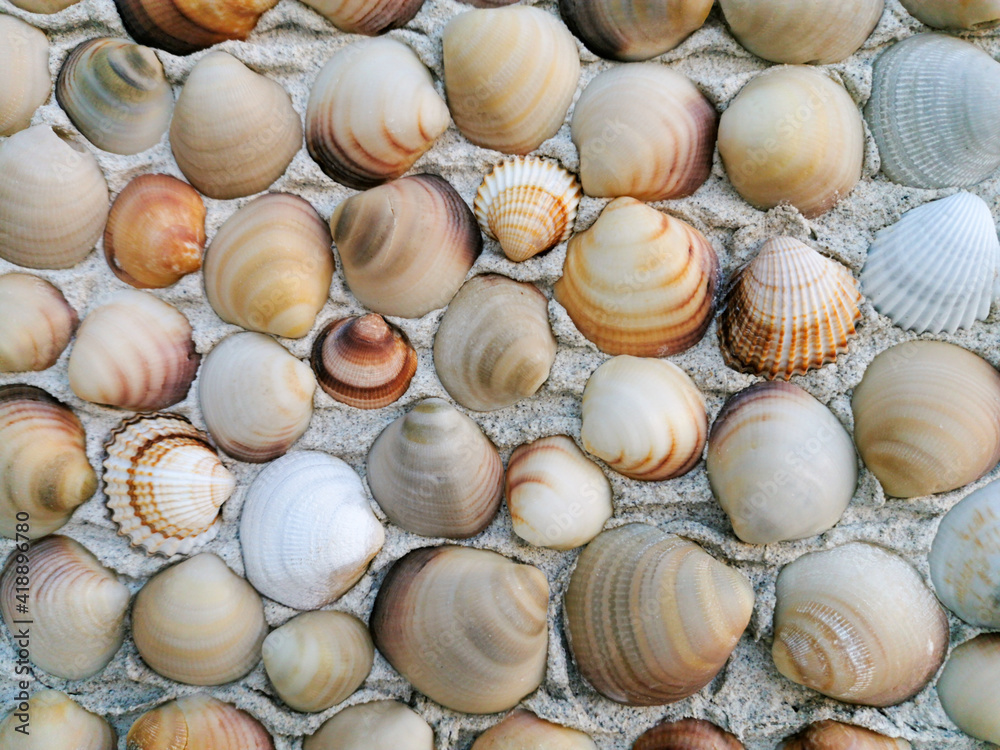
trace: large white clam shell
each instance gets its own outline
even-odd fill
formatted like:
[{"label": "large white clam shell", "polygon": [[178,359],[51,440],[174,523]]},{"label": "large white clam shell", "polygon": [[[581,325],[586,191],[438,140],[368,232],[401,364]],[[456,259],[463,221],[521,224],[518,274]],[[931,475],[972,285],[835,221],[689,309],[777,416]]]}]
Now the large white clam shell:
[{"label": "large white clam shell", "polygon": [[[76,750],[112,750],[116,747],[115,733],[105,719],[84,709],[63,692],[47,689],[42,689],[34,693],[27,702],[27,711],[22,712],[18,706],[0,722],[0,750],[62,750],[67,747]],[[24,732],[24,712],[29,716],[28,733]]]},{"label": "large white clam shell", "polygon": [[901,0],[902,4],[910,14],[927,25],[935,28],[974,29],[991,27],[1000,22],[1000,0],[918,0]]},{"label": "large white clam shell", "polygon": [[0,136],[8,136],[28,127],[34,112],[47,100],[51,87],[51,83],[48,66],[49,46],[46,36],[42,31],[12,16],[4,15],[0,17],[0,73]]},{"label": "large white clam shell", "polygon": [[419,714],[400,702],[385,700],[352,706],[344,709],[327,721],[312,735],[304,739],[303,750],[434,750],[434,737],[432,728]]},{"label": "large white clam shell", "polygon": [[275,750],[272,739],[263,726],[251,715],[204,693],[195,693],[163,704],[143,714],[131,727],[126,738],[126,750]]},{"label": "large white clam shell", "polygon": [[952,652],[937,684],[937,693],[949,717],[963,732],[995,745],[1000,745],[1000,663],[1000,633],[981,635],[959,646]]},{"label": "large white clam shell", "polygon": [[19,372],[44,370],[54,365],[68,344],[77,326],[78,316],[59,290],[46,280],[29,274],[12,273],[0,276],[0,319],[5,323],[0,329],[0,372]]}]

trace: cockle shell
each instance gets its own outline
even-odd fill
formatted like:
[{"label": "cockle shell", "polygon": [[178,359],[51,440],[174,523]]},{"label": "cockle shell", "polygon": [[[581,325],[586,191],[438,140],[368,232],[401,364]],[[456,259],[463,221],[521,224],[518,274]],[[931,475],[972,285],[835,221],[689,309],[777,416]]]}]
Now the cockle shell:
[{"label": "cockle shell", "polygon": [[13,273],[0,276],[0,320],[5,321],[0,331],[0,372],[20,372],[45,370],[55,364],[66,347],[77,326],[78,317],[59,289],[44,279],[28,274]]},{"label": "cockle shell", "polygon": [[893,497],[909,498],[952,490],[974,481],[989,472],[1000,459],[1000,375],[990,364],[973,353],[952,344],[934,341],[909,341],[894,346],[878,355],[869,366],[852,396],[855,443],[865,464],[879,480],[886,494]]},{"label": "cockle shell", "polygon": [[470,713],[493,713],[509,710],[541,684],[546,667],[548,584],[543,571],[529,565],[517,564],[492,551],[447,545],[413,550],[394,564],[380,586],[369,623],[376,646],[393,667],[418,690],[449,709]]},{"label": "cockle shell", "polygon": [[245,39],[255,27],[260,16],[276,4],[278,0],[114,0],[124,25],[129,34],[140,43],[162,49],[176,55],[186,55],[229,39]]},{"label": "cockle shell", "polygon": [[274,750],[272,739],[262,725],[249,714],[202,692],[175,699],[143,714],[130,728],[126,740],[128,750]]},{"label": "cockle shell", "polygon": [[220,685],[237,679],[248,673],[261,658],[261,647],[268,630],[261,598],[249,583],[232,572],[220,558],[210,553],[201,553],[158,573],[145,584],[138,594],[132,612],[132,635],[140,656],[152,669],[168,679],[192,685]]},{"label": "cockle shell", "polygon": [[410,532],[431,537],[467,538],[476,535],[488,526],[496,514],[502,498],[503,465],[497,450],[475,422],[442,399],[431,398],[420,402],[409,412],[386,427],[372,445],[367,458],[367,479],[374,497],[391,522]]},{"label": "cockle shell", "polygon": [[938,697],[950,719],[966,734],[993,744],[1000,744],[1000,692],[997,688],[1000,671],[1000,634],[993,633],[981,635],[959,646],[952,652],[937,684]]},{"label": "cockle shell", "polygon": [[594,225],[570,239],[562,276],[556,283],[553,292],[579,330],[605,353],[660,357],[684,351],[700,341],[714,316],[716,287],[719,279],[719,263],[714,248],[704,235],[695,228],[631,198],[618,198],[607,205]]},{"label": "cockle shell", "polygon": [[26,11],[33,13],[46,14],[53,14],[61,11],[79,2],[79,0],[10,0],[14,6]]},{"label": "cockle shell", "polygon": [[676,72],[657,64],[634,64],[615,67],[598,75],[587,86],[576,105],[572,119],[572,138],[580,152],[580,176],[584,192],[591,197],[630,196],[643,201],[656,201],[690,195],[702,185],[709,175],[715,143],[718,118],[714,108],[689,79]]},{"label": "cockle shell", "polygon": [[451,302],[441,320],[434,342],[434,363],[436,372],[448,393],[464,407],[478,411],[488,411],[503,408],[535,394],[548,377],[556,356],[556,341],[549,325],[547,300],[542,292],[531,283],[514,281],[504,276],[490,274],[475,277],[466,283]]},{"label": "cockle shell", "polygon": [[35,112],[47,100],[51,87],[48,64],[49,56],[49,45],[45,34],[38,29],[12,16],[5,15],[0,18],[0,70],[6,71],[0,81],[0,136],[9,136],[28,127]]},{"label": "cockle shell", "polygon": [[777,578],[772,655],[777,668],[786,678],[843,702],[882,707],[895,705],[910,698],[923,689],[940,667],[948,647],[949,631],[947,617],[916,570],[901,557],[879,546],[855,541],[829,550],[806,554],[783,568]]},{"label": "cockle shell", "polygon": [[329,229],[312,205],[298,196],[282,193],[272,193],[258,197],[235,212],[219,229],[206,252],[203,273],[208,301],[221,319],[247,329],[289,338],[301,338],[311,329],[317,314],[328,298],[334,267]]},{"label": "cockle shell", "polygon": [[434,750],[434,735],[430,726],[419,714],[397,701],[384,700],[352,706],[344,709],[327,721],[312,735],[304,739],[303,750]]},{"label": "cockle shell", "polygon": [[980,29],[995,26],[1000,20],[1000,2],[996,0],[965,0],[958,2],[951,0],[901,0],[902,5],[912,15],[923,23],[934,28],[951,29]]},{"label": "cockle shell", "polygon": [[394,39],[383,38],[354,44],[337,52],[322,69],[312,87],[306,117],[306,141],[310,155],[327,175],[338,182],[357,189],[367,189],[403,175],[448,127],[450,116],[447,106],[435,89],[430,72],[408,46]]},{"label": "cockle shell", "polygon": [[516,709],[500,722],[481,734],[472,745],[470,750],[525,750],[529,748],[543,748],[547,750],[597,750],[597,746],[589,736],[581,731],[547,721],[524,709]]},{"label": "cockle shell", "polygon": [[678,721],[661,723],[642,734],[632,746],[632,750],[744,750],[744,746],[734,735],[707,721],[696,719],[683,719]]},{"label": "cockle shell", "polygon": [[801,731],[785,740],[779,745],[778,750],[911,750],[911,744],[905,740],[887,737],[865,728],[829,720],[824,720],[809,725]]},{"label": "cockle shell", "polygon": [[[114,732],[105,719],[84,709],[64,693],[54,690],[45,689],[35,692],[25,704],[18,704],[0,724],[0,750],[114,750],[116,745]],[[27,733],[18,730],[24,723],[23,714],[29,715],[29,729]]]},{"label": "cockle shell", "polygon": [[722,669],[749,622],[755,600],[752,586],[742,574],[711,557],[694,543],[645,524],[632,524],[601,533],[581,552],[565,595],[565,617],[570,649],[583,677],[603,696],[628,705],[659,705],[679,701],[701,690]]},{"label": "cockle shell", "polygon": [[0,609],[8,629],[15,635],[26,616],[19,607],[20,595],[26,594],[30,613],[30,642],[26,647],[33,663],[50,674],[69,680],[85,679],[98,673],[108,664],[123,643],[125,626],[124,621],[130,598],[129,589],[88,550],[70,538],[57,535],[48,537],[32,544],[25,554],[15,549],[9,558],[0,577]]},{"label": "cockle shell", "polygon": [[276,601],[299,610],[320,608],[340,597],[359,580],[384,542],[384,529],[372,511],[359,476],[344,461],[320,452],[302,451],[283,456],[260,471],[247,491],[241,515],[240,537],[247,578],[260,593]]},{"label": "cockle shell", "polygon": [[580,61],[575,41],[567,29],[553,16],[538,8],[529,6],[513,6],[468,11],[449,20],[443,32],[444,81],[450,110],[456,126],[474,145],[514,154],[527,154],[556,133],[562,125],[576,90],[580,74]]},{"label": "cockle shell", "polygon": [[301,0],[304,4],[312,8],[325,17],[340,30],[345,32],[375,36],[406,25],[419,11],[425,0]]}]

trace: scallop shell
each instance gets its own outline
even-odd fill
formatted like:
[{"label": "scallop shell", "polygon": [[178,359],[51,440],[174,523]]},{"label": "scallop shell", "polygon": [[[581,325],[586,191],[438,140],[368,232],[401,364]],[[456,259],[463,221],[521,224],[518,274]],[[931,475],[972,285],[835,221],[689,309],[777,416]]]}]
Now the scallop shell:
[{"label": "scallop shell", "polygon": [[252,71],[226,52],[213,51],[201,59],[190,73],[178,98],[170,128],[170,142],[176,162],[191,184],[206,196],[219,199],[231,199],[250,195],[265,190],[283,174],[300,147],[302,140],[302,124],[287,92],[277,83]]},{"label": "scallop shell", "polygon": [[68,344],[78,324],[77,314],[59,290],[46,280],[29,274],[13,273],[0,276],[0,320],[5,321],[0,331],[0,372],[20,372],[45,370],[55,364]]},{"label": "scallop shell", "polygon": [[261,649],[267,630],[262,600],[250,584],[232,572],[220,558],[210,553],[201,553],[156,574],[139,591],[132,612],[132,636],[139,653],[148,666],[165,678],[192,685],[220,685],[237,679],[248,673],[261,658]]},{"label": "scallop shell", "polygon": [[547,750],[597,750],[597,746],[589,736],[582,731],[562,726],[545,720],[526,710],[518,709],[512,712],[499,723],[482,733],[471,746],[470,750],[523,750],[527,748],[543,748]]},{"label": "scallop shell", "polygon": [[1000,20],[1000,0],[966,0],[962,2],[954,2],[954,0],[901,0],[902,5],[912,15],[923,23],[934,28],[951,29],[980,29],[994,27]]},{"label": "scallop shell", "polygon": [[441,320],[434,342],[434,362],[436,371],[447,392],[461,405],[477,411],[488,411],[503,408],[535,394],[547,379],[556,354],[556,342],[549,325],[547,300],[541,291],[531,283],[514,281],[504,276],[490,274],[475,277],[466,283],[452,301]]},{"label": "scallop shell", "polygon": [[949,634],[947,616],[915,569],[898,555],[869,543],[855,542],[827,550],[806,554],[783,568],[777,578],[772,655],[777,668],[786,678],[843,702],[881,707],[895,705],[913,697],[930,681],[942,663],[948,646]]},{"label": "scallop shell", "polygon": [[342,460],[320,452],[302,451],[287,455],[271,463],[260,472],[247,490],[241,515],[240,536],[247,579],[265,596],[299,610],[321,608],[343,595],[359,580],[384,543],[384,530],[372,511],[359,476]]},{"label": "scallop shell", "polygon": [[988,473],[1000,461],[1000,375],[989,363],[972,353],[952,344],[933,341],[908,341],[880,353],[872,362],[852,395],[855,443],[865,464],[879,480],[886,494],[893,497],[907,498],[948,491],[966,485]]},{"label": "scallop shell", "polygon": [[333,239],[337,246],[346,282],[354,296],[366,307],[381,314],[415,318],[446,305],[458,290],[482,249],[482,238],[473,213],[455,189],[442,178],[431,174],[404,178],[351,197],[338,206],[330,220]]},{"label": "scallop shell", "polygon": [[458,129],[475,145],[513,154],[527,154],[556,134],[563,123],[575,93],[580,75],[579,55],[572,35],[556,18],[538,8],[526,5],[468,11],[449,20],[443,32],[444,82],[451,114]]},{"label": "scallop shell", "polygon": [[583,677],[601,694],[617,702],[635,706],[658,705],[679,701],[703,689],[724,666],[749,622],[754,602],[753,588],[742,574],[711,557],[694,543],[647,525],[633,523],[602,533],[581,552],[566,591],[564,612],[570,649]]},{"label": "scallop shell", "polygon": [[260,16],[276,4],[278,0],[114,0],[122,20],[130,36],[142,44],[162,49],[176,55],[186,55],[229,39],[245,39],[255,27]]},{"label": "scallop shell", "polygon": [[877,310],[902,328],[918,332],[953,333],[960,328],[968,328],[989,315],[1000,258],[1000,244],[989,207],[983,200],[969,193],[961,192],[947,198],[931,202],[908,212],[895,224],[879,232],[869,250],[867,260],[861,275],[861,288]]},{"label": "scallop shell", "polygon": [[890,738],[865,728],[829,720],[824,720],[809,725],[795,735],[784,740],[779,746],[778,750],[911,750],[911,744],[905,740]]},{"label": "scallop shell", "polygon": [[[34,693],[27,702],[27,710],[22,712],[24,704],[18,704],[0,723],[0,750],[60,750],[65,747],[74,750],[114,750],[116,743],[115,733],[104,718],[85,710],[64,693],[55,690],[43,689]],[[23,716],[26,712],[30,718],[30,728],[27,735],[18,729],[24,725]]]},{"label": "scallop shell", "polygon": [[201,693],[175,699],[143,714],[132,726],[128,733],[126,740],[128,750],[274,750],[272,739],[262,725],[248,713]]},{"label": "scallop shell", "polygon": [[452,710],[468,713],[494,713],[510,709],[541,684],[546,667],[548,584],[543,571],[529,565],[517,564],[494,552],[457,546],[414,549],[394,564],[380,586],[369,624],[376,646],[395,670],[429,698]]},{"label": "scallop shell", "polygon": [[209,433],[222,450],[241,461],[263,463],[283,455],[306,430],[311,419],[316,381],[308,365],[299,361],[272,338],[258,333],[241,332],[224,339],[207,356],[199,381],[199,400]]},{"label": "scallop shell", "polygon": [[647,481],[657,481],[683,475],[692,469],[700,459],[707,438],[708,428],[704,398],[688,375],[674,364],[663,360],[640,358],[622,355],[605,362],[591,375],[583,393],[581,441],[585,450],[603,460],[614,470],[630,478]]},{"label": "scallop shell", "polygon": [[303,750],[434,750],[433,729],[419,714],[397,701],[384,700],[352,706],[344,709],[327,721],[312,735],[304,738]]},{"label": "scallop shell", "polygon": [[744,750],[744,746],[734,735],[707,721],[696,719],[683,719],[675,722],[666,722],[655,726],[641,735],[632,746],[632,750]]},{"label": "scallop shell", "polygon": [[223,320],[250,330],[291,338],[304,337],[314,324],[316,316],[328,298],[334,267],[329,229],[312,205],[298,196],[282,193],[273,193],[258,197],[235,212],[217,232],[206,254],[203,271],[207,298],[212,307]]},{"label": "scallop shell", "polygon": [[52,675],[69,680],[85,679],[98,673],[109,663],[123,643],[125,627],[124,621],[130,598],[129,589],[88,550],[70,538],[56,535],[33,543],[25,553],[16,548],[11,554],[0,577],[0,609],[10,633],[17,633],[25,619],[20,602],[26,594],[30,609],[30,645],[20,644],[28,649],[32,663]]},{"label": "scallop shell", "polygon": [[849,270],[794,238],[778,237],[767,241],[754,259],[736,274],[726,294],[719,319],[718,334],[724,359],[729,367],[773,379],[788,379],[836,361],[837,357],[848,350],[850,340],[855,334],[855,324],[862,318],[859,306],[861,295]]},{"label": "scallop shell", "polygon": [[76,395],[84,400],[134,411],[159,411],[184,400],[198,369],[201,357],[195,350],[190,322],[177,309],[146,292],[130,290],[117,293],[106,302],[89,313],[80,326],[68,363],[69,384]]},{"label": "scallop shell", "polygon": [[691,195],[704,183],[710,172],[718,119],[714,108],[687,77],[657,64],[636,64],[615,67],[598,75],[587,86],[576,105],[572,119],[572,138],[580,152],[580,176],[584,192],[591,197],[630,196],[643,201],[655,201]]},{"label": "scallop shell", "polygon": [[304,4],[312,8],[325,17],[340,30],[345,32],[376,36],[405,25],[418,13],[425,0],[301,0]]},{"label": "scallop shell", "polygon": [[0,69],[5,73],[0,79],[0,136],[9,136],[28,127],[35,112],[48,98],[51,87],[48,64],[49,56],[49,44],[43,32],[19,19],[5,15],[0,18]]},{"label": "scallop shell", "polygon": [[861,116],[853,100],[844,87],[816,69],[805,66],[791,66],[771,69],[757,76],[742,89],[723,114],[719,123],[718,148],[728,177],[739,194],[758,209],[767,210],[782,204],[791,204],[807,218],[814,218],[826,212],[851,191],[860,179],[864,153],[865,136]]},{"label": "scallop shell", "polygon": [[981,635],[959,646],[952,652],[937,684],[937,692],[943,707],[951,720],[966,734],[993,744],[1000,744],[1000,693],[997,689],[997,676],[1000,672],[1000,633]]},{"label": "scallop shell", "polygon": [[467,538],[477,534],[487,527],[497,513],[502,498],[503,464],[496,449],[475,422],[442,399],[432,398],[420,402],[409,412],[386,427],[372,445],[367,458],[367,477],[373,496],[392,523],[410,532],[431,537]]},{"label": "scallop shell", "polygon": [[699,343],[713,319],[720,263],[709,240],[695,228],[631,198],[619,198],[607,205],[594,225],[570,239],[562,277],[555,283],[554,294],[582,334],[607,353],[657,357],[679,353]]},{"label": "scallop shell", "polygon": [[448,127],[450,116],[447,106],[435,89],[430,72],[408,46],[389,37],[354,44],[337,52],[321,70],[311,90],[306,117],[306,141],[310,155],[327,175],[338,182],[357,189],[367,189],[404,175]]}]

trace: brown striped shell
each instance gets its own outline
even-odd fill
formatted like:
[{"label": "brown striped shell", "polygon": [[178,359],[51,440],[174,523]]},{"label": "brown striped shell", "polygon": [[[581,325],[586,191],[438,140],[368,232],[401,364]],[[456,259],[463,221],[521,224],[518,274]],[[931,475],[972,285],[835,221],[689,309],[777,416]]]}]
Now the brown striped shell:
[{"label": "brown striped shell", "polygon": [[796,734],[784,740],[779,746],[778,750],[910,750],[911,746],[906,740],[887,737],[866,728],[830,720],[825,720],[812,723]]},{"label": "brown striped shell", "polygon": [[673,722],[664,722],[653,727],[642,734],[632,746],[632,750],[744,750],[744,746],[736,736],[705,720],[688,718]]},{"label": "brown striped shell", "polygon": [[418,13],[425,0],[301,0],[307,5],[325,17],[335,26],[344,32],[376,36],[405,25]]},{"label": "brown striped shell", "polygon": [[209,47],[228,39],[245,39],[255,27],[260,16],[276,4],[278,0],[115,0],[122,21],[130,36],[143,44],[165,50],[176,55],[186,55]]},{"label": "brown striped shell", "polygon": [[272,739],[263,726],[249,714],[202,692],[162,704],[139,717],[131,727],[126,738],[128,750],[274,750]]}]

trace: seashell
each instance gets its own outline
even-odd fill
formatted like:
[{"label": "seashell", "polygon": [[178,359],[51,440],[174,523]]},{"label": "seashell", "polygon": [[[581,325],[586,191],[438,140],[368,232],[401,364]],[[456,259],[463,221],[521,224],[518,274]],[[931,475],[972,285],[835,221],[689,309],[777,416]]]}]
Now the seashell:
[{"label": "seashell", "polygon": [[952,0],[901,0],[903,6],[913,16],[923,23],[934,28],[949,29],[982,29],[994,27],[1000,20],[1000,2],[996,0],[968,0],[956,3]]},{"label": "seashell", "polygon": [[311,90],[306,117],[306,143],[311,156],[329,177],[347,186],[364,190],[402,176],[448,127],[450,116],[447,106],[435,89],[430,72],[408,46],[389,37],[351,45],[337,52],[321,70]]},{"label": "seashell", "polygon": [[875,61],[871,96],[865,108],[865,115],[879,152],[882,171],[892,181],[913,187],[928,188],[961,187],[975,185],[990,176],[1000,165],[1000,141],[995,132],[1000,110],[1000,65],[984,51],[971,43],[940,34],[918,34],[891,46]]},{"label": "seashell", "polygon": [[489,237],[498,241],[505,255],[512,261],[521,262],[541,253],[568,239],[572,233],[580,197],[580,186],[575,176],[556,164],[536,157],[512,159],[495,166],[479,187],[475,201],[475,212],[481,229]]},{"label": "seashell", "polygon": [[240,536],[247,579],[263,595],[295,609],[318,609],[340,597],[360,579],[383,544],[384,530],[372,511],[359,476],[342,460],[320,452],[303,451],[284,456],[262,469],[247,491],[241,517]]},{"label": "seashell", "polygon": [[330,234],[325,222],[308,202],[298,196],[273,192],[256,198],[229,217],[216,234],[206,254],[203,273],[208,301],[221,319],[247,329],[292,338],[299,338],[307,334],[328,297],[334,268]]},{"label": "seashell", "polygon": [[437,374],[448,393],[464,407],[478,411],[488,411],[506,407],[537,392],[548,376],[556,355],[556,342],[548,321],[548,302],[543,293],[531,283],[514,281],[504,276],[489,274],[475,277],[465,284],[451,302],[441,320],[434,342],[434,363]]},{"label": "seashell", "polygon": [[842,702],[881,707],[895,705],[914,696],[930,681],[944,660],[949,638],[948,618],[916,570],[898,555],[866,542],[854,542],[824,551],[809,553],[782,568],[777,580],[772,655],[778,671],[789,679]]},{"label": "seashell", "polygon": [[601,469],[586,457],[568,436],[559,435],[540,439],[517,447],[510,456],[505,481],[505,494],[515,534],[530,544],[561,550],[569,550],[586,544],[598,534],[613,514],[611,485]]},{"label": "seashell", "polygon": [[570,649],[583,677],[603,696],[628,705],[659,705],[679,701],[703,689],[724,666],[749,622],[755,600],[752,586],[742,574],[711,557],[694,543],[645,524],[633,523],[602,533],[581,552],[565,594],[565,617]]},{"label": "seashell", "polygon": [[172,285],[184,276],[200,269],[205,242],[205,207],[201,197],[189,184],[170,176],[161,174],[146,174],[133,179],[118,196],[112,206],[104,234],[104,249],[108,265],[119,279],[137,288],[161,288]]},{"label": "seashell", "polygon": [[347,613],[331,611],[302,613],[270,633],[263,643],[263,660],[269,678],[282,700],[296,711],[311,712],[323,711],[343,701],[362,685],[373,667],[374,647],[365,623]]},{"label": "seashell", "polygon": [[186,418],[171,414],[126,419],[110,436],[104,461],[104,488],[112,519],[118,526],[120,535],[128,537],[133,546],[141,546],[149,553],[157,553],[167,556],[193,553],[217,536],[221,523],[218,511],[235,489],[236,479],[222,464],[204,433],[194,427]]},{"label": "seashell", "polygon": [[859,306],[861,295],[849,270],[794,238],[780,237],[767,240],[753,260],[737,272],[726,294],[719,319],[718,334],[723,356],[729,367],[771,379],[780,378],[785,380],[836,361],[837,357],[848,350],[850,340],[855,334],[855,324],[862,318]]},{"label": "seashell", "polygon": [[312,8],[325,17],[341,31],[376,36],[405,25],[418,13],[425,0],[301,0],[304,4]]},{"label": "seashell", "polygon": [[444,84],[452,117],[459,130],[475,145],[513,154],[527,154],[556,134],[563,123],[575,93],[580,75],[579,53],[572,35],[555,17],[535,7],[518,6],[467,11],[451,19],[443,31]]},{"label": "seashell", "polygon": [[68,363],[69,383],[75,394],[86,401],[136,411],[159,411],[184,400],[198,369],[201,357],[195,350],[190,322],[177,309],[146,292],[129,290],[117,293],[102,305],[90,312],[80,326]]},{"label": "seashell", "polygon": [[9,136],[28,127],[35,112],[48,98],[51,87],[48,64],[49,56],[49,44],[43,32],[27,23],[11,16],[3,15],[0,19],[0,69],[6,72],[0,80],[0,136]]},{"label": "seashell", "polygon": [[419,714],[397,701],[383,700],[348,707],[329,719],[312,735],[304,739],[303,750],[434,750],[433,729]]},{"label": "seashell", "polygon": [[420,402],[409,412],[386,427],[372,445],[367,458],[367,478],[372,494],[391,522],[410,532],[431,537],[467,538],[482,532],[497,514],[502,497],[503,465],[497,450],[475,422],[442,399],[430,398]]},{"label": "seashell", "polygon": [[581,731],[563,726],[541,719],[531,712],[523,709],[516,709],[500,722],[481,734],[469,750],[523,750],[527,748],[543,748],[547,750],[597,750],[597,746],[589,736]]},{"label": "seashell", "polygon": [[43,14],[52,14],[57,13],[79,2],[79,0],[11,0],[12,5],[28,12]]},{"label": "seashell", "polygon": [[85,679],[98,673],[109,663],[124,641],[124,620],[130,598],[130,591],[84,547],[70,538],[56,535],[38,541],[22,552],[18,549],[13,551],[0,575],[0,607],[5,623],[12,634],[18,632],[17,622],[24,622],[25,614],[19,609],[26,595],[30,605],[30,660],[38,667],[53,675],[69,680]]},{"label": "seashell", "polygon": [[265,190],[283,174],[300,147],[302,139],[302,125],[288,94],[279,84],[250,70],[244,64],[225,52],[215,51],[200,59],[189,75],[177,101],[170,129],[170,142],[176,162],[191,184],[207,197],[228,199],[246,196]]},{"label": "seashell", "polygon": [[245,39],[255,27],[260,16],[276,4],[278,0],[114,0],[128,34],[140,43],[161,49],[176,55],[186,55],[229,39]]},{"label": "seashell", "polygon": [[0,372],[20,372],[45,370],[55,364],[68,344],[78,324],[77,314],[57,288],[46,280],[29,274],[13,273],[0,276],[0,320],[5,321],[0,331]]},{"label": "seashell", "polygon": [[[0,750],[61,750],[68,747],[74,750],[114,750],[116,743],[115,733],[105,719],[84,709],[64,693],[54,690],[44,689],[36,692],[24,703],[19,703],[0,724]],[[30,717],[30,728],[27,734],[17,728],[24,726],[24,713]]]},{"label": "seashell", "polygon": [[[97,477],[86,456],[86,437],[80,421],[70,409],[39,388],[25,385],[0,385],[0,534],[11,539],[19,535],[34,539],[50,533],[64,525],[76,507],[91,497],[97,489]],[[27,514],[31,523],[24,529],[24,518]]]},{"label": "seashell", "polygon": [[548,584],[543,572],[530,565],[515,563],[492,551],[453,546],[415,549],[393,564],[379,590],[369,622],[376,647],[396,670],[419,691],[447,708],[467,713],[494,713],[510,709],[541,684],[546,667]]},{"label": "seashell", "polygon": [[333,320],[321,330],[313,345],[311,363],[318,382],[324,391],[337,401],[362,409],[378,409],[395,402],[406,392],[417,368],[417,355],[404,333],[376,313]]},{"label": "seashell", "polygon": [[126,740],[128,750],[274,750],[272,739],[262,725],[249,714],[202,692],[173,700],[143,714],[132,726],[128,733]]},{"label": "seashell", "polygon": [[780,744],[778,750],[911,750],[911,745],[907,740],[891,738],[862,727],[828,720],[811,723],[801,731]]},{"label": "seashell", "polygon": [[855,443],[865,464],[879,480],[886,494],[893,497],[908,498],[948,491],[963,486],[987,474],[1000,461],[1000,375],[989,363],[972,353],[952,344],[933,341],[909,341],[894,346],[878,355],[869,366],[852,396]]},{"label": "seashell", "polygon": [[132,636],[139,653],[149,667],[167,679],[193,685],[220,685],[237,679],[248,673],[261,658],[261,647],[267,632],[262,600],[250,584],[232,572],[220,558],[210,553],[201,553],[156,574],[139,591],[132,612]]},{"label": "seashell", "polygon": [[806,66],[791,66],[768,70],[751,80],[732,101],[719,121],[718,148],[727,174],[733,186],[744,199],[763,211],[782,204],[791,204],[807,218],[814,218],[826,212],[851,191],[860,179],[864,153],[865,135],[860,113],[844,87],[816,69]]},{"label": "seashell", "polygon": [[99,38],[85,41],[72,50],[60,70],[55,91],[57,100],[81,133],[97,147],[113,153],[129,155],[144,151],[158,144],[169,126],[173,105],[173,94],[160,62],[153,50],[121,39]]},{"label": "seashell", "polygon": [[709,438],[706,466],[713,493],[729,517],[737,536],[747,543],[762,544],[808,538],[832,528],[840,519],[852,498],[858,482],[857,458],[851,437],[830,410],[797,385],[783,382],[756,383],[728,400],[716,419]]},{"label": "seashell", "polygon": [[966,734],[993,744],[1000,744],[1000,694],[997,690],[997,675],[1000,671],[1000,634],[993,633],[981,635],[959,646],[952,652],[937,684],[937,691],[942,705],[951,720]]},{"label": "seashell", "polygon": [[224,339],[209,353],[199,380],[199,400],[209,433],[222,450],[238,460],[254,463],[264,463],[284,454],[306,430],[311,419],[316,381],[309,367],[297,359],[270,337],[257,333],[241,332]]},{"label": "seashell", "polygon": [[594,225],[570,239],[562,276],[555,284],[554,293],[580,331],[606,353],[660,357],[685,351],[699,342],[714,317],[716,288],[719,277],[719,263],[713,246],[697,229],[631,198],[618,198],[607,205]]},{"label": "seashell", "polygon": [[644,201],[656,201],[687,196],[695,192],[709,176],[716,137],[718,117],[713,106],[686,77],[658,64],[636,64],[615,67],[598,75],[587,86],[576,105],[572,119],[572,138],[580,153],[580,176],[584,192],[591,197],[629,196]]},{"label": "seashell", "polygon": [[958,328],[970,328],[976,320],[984,320],[989,314],[1000,257],[1000,244],[989,207],[983,200],[969,193],[961,192],[946,198],[923,205],[906,213],[897,223],[879,232],[870,248],[861,277],[862,290],[877,310],[902,328],[917,332],[954,333]]},{"label": "seashell", "polygon": [[482,249],[482,239],[474,215],[454,188],[442,178],[432,175],[418,175],[404,178],[351,197],[337,207],[330,221],[333,239],[339,252],[346,282],[354,296],[366,307],[381,314],[415,318],[446,305],[458,290]]},{"label": "seashell", "polygon": [[632,746],[632,750],[744,750],[744,746],[734,735],[707,721],[689,718],[673,722],[665,722],[657,725],[643,733]]},{"label": "seashell", "polygon": [[95,246],[107,218],[109,197],[105,179],[93,155],[83,147],[63,137],[47,125],[39,125],[16,133],[0,144],[0,258],[18,265],[35,269],[58,269],[69,268],[81,262]]},{"label": "seashell", "polygon": [[683,475],[692,469],[700,459],[707,438],[708,428],[704,398],[688,375],[674,364],[663,360],[639,358],[623,355],[604,362],[590,377],[583,393],[581,439],[584,449],[607,463],[610,468],[630,478],[647,481],[657,481]]}]

